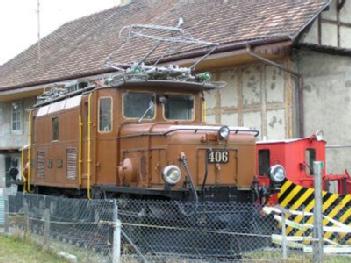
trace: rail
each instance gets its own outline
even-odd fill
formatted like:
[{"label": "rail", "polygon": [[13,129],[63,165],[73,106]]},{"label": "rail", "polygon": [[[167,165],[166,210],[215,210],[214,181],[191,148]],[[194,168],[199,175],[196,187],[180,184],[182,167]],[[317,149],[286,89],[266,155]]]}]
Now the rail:
[{"label": "rail", "polygon": [[[116,137],[118,138],[117,139],[129,138],[133,138],[141,136],[166,136],[170,133],[178,131],[192,131],[192,130],[196,133],[200,131],[218,131],[218,128],[214,127],[215,128],[176,128],[169,130],[165,132],[147,132],[129,135]],[[244,129],[230,129],[231,132],[235,132],[235,134],[238,134],[239,132],[254,133],[254,137],[258,137],[259,136],[259,132],[258,130]]]},{"label": "rail", "polygon": [[31,158],[31,148],[32,128],[32,111],[29,111],[28,130],[29,128],[28,137],[28,143],[29,143],[27,155],[28,163],[29,163],[28,168],[27,189],[25,189],[29,192],[30,192],[31,174],[32,163]]},{"label": "rail", "polygon": [[[219,129],[215,127],[211,128],[175,128],[167,131],[161,134],[165,136],[169,134],[170,133],[177,131],[189,131],[194,130],[195,134],[196,133],[199,131],[216,131]],[[239,132],[250,133],[254,133],[254,137],[258,137],[259,136],[259,132],[258,130],[248,129],[237,129],[229,128],[231,132],[235,132],[235,134],[238,134]]]}]

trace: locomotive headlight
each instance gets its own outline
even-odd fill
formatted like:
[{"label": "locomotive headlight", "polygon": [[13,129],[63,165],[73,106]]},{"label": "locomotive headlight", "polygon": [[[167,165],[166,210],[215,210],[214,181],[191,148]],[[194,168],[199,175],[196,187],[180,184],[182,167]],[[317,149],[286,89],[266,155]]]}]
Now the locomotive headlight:
[{"label": "locomotive headlight", "polygon": [[174,185],[178,183],[180,181],[181,177],[181,171],[179,167],[174,165],[169,165],[171,166],[167,166],[163,169],[162,174],[164,181],[170,185]]},{"label": "locomotive headlight", "polygon": [[218,135],[221,140],[227,140],[229,136],[230,132],[230,130],[228,126],[222,126],[218,131]]},{"label": "locomotive headlight", "polygon": [[282,182],[286,177],[286,173],[284,167],[281,165],[275,165],[270,167],[270,177],[273,182]]}]

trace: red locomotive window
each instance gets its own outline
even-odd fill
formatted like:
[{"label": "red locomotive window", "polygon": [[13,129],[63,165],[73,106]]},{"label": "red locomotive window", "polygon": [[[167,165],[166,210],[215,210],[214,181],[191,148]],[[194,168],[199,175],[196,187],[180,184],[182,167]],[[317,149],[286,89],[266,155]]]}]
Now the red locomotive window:
[{"label": "red locomotive window", "polygon": [[259,150],[259,175],[267,175],[269,174],[270,164],[270,151],[268,150]]},{"label": "red locomotive window", "polygon": [[313,162],[316,161],[316,150],[311,148],[310,149],[306,149],[305,154],[305,158],[306,168],[306,173],[312,175],[314,174],[313,167]]}]

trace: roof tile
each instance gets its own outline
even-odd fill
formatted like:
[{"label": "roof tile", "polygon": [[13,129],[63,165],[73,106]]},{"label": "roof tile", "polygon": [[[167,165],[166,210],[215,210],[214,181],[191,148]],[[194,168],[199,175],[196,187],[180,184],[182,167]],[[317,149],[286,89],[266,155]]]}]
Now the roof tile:
[{"label": "roof tile", "polygon": [[[237,43],[254,39],[268,39],[278,37],[295,37],[304,27],[314,17],[328,4],[328,0],[235,0],[199,0],[187,1],[165,0],[160,1],[134,0],[131,4],[121,7],[117,7],[75,20],[65,24],[49,35],[41,40],[40,64],[37,60],[37,45],[33,45],[10,61],[0,67],[0,88],[24,85],[36,82],[65,78],[78,74],[86,74],[104,69],[106,58],[110,55],[113,62],[126,64],[142,58],[155,43],[142,39],[134,39],[125,44],[125,39],[119,39],[118,34],[122,26],[138,23],[156,24],[174,26],[181,16],[184,20],[183,28],[195,38],[222,44]],[[176,53],[188,52],[200,47],[182,46]],[[154,54],[152,58],[160,56],[170,46],[161,45],[160,50]]]}]

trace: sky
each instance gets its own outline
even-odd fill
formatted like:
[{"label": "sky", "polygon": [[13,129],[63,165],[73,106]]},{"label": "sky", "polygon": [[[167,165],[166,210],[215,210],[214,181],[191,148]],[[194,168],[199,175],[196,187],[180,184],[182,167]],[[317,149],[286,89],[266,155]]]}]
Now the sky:
[{"label": "sky", "polygon": [[[0,0],[0,66],[23,51],[33,44],[37,42],[37,0]],[[43,37],[50,33],[61,25],[77,18],[95,13],[115,6],[119,4],[120,0],[39,0],[40,4],[40,35]]]}]

